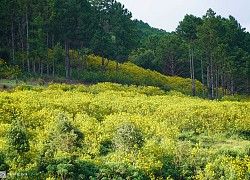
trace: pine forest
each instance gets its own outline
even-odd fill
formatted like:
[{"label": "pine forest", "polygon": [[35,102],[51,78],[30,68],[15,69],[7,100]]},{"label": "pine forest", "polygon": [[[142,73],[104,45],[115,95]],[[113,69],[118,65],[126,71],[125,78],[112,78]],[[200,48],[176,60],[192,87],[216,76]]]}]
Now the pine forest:
[{"label": "pine forest", "polygon": [[83,179],[88,180],[161,180],[165,179],[180,180],[250,180],[250,34],[233,16],[223,17],[210,8],[200,18],[190,14],[185,15],[173,32],[152,27],[146,22],[133,18],[132,12],[117,0],[0,0],[0,175],[0,179],[31,180]]}]

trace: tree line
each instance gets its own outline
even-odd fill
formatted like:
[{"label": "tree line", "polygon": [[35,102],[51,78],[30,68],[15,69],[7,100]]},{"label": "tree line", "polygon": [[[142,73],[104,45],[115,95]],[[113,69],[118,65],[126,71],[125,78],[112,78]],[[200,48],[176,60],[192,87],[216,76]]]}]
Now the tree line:
[{"label": "tree line", "polygon": [[87,59],[87,54],[92,53],[102,57],[102,65],[100,69],[104,75],[107,64],[105,58],[117,60],[116,70],[119,71],[119,64],[128,60],[142,67],[158,71],[165,75],[187,77],[191,79],[193,95],[195,95],[195,79],[200,80],[203,84],[204,97],[217,98],[220,92],[226,95],[237,92],[249,94],[250,60],[250,35],[237,21],[232,15],[227,18],[219,16],[210,8],[202,18],[191,15],[186,15],[174,32],[168,32],[151,27],[142,21],[132,20],[132,14],[120,2],[113,0],[68,0],[64,1],[56,0],[1,0],[0,25],[0,58],[4,59],[9,65],[18,65],[23,72],[38,74],[42,76],[59,76],[63,73],[67,79],[75,78],[73,74],[77,72],[77,78],[80,78],[80,73],[84,70]]},{"label": "tree line", "polygon": [[[70,78],[70,75],[73,68],[79,67],[79,60],[89,52],[91,52],[104,58],[116,59],[118,69],[118,62],[122,62],[127,59],[129,52],[134,49],[138,41],[138,34],[135,22],[131,20],[132,14],[119,2],[112,0],[105,1],[101,0],[69,0],[65,1],[55,0],[38,0],[34,1],[26,0],[2,0],[1,3],[0,21],[1,25],[0,34],[1,48],[0,50],[1,58],[5,60],[10,64],[18,64],[23,71],[37,73],[43,76],[44,74],[55,76],[57,70],[65,68],[66,79]],[[103,63],[103,72],[105,66]]]},{"label": "tree line", "polygon": [[[145,68],[149,68],[160,72],[166,75],[173,76],[189,77],[191,80],[193,95],[195,95],[195,79],[200,80],[203,84],[203,96],[208,97],[213,99],[218,97],[220,92],[224,95],[232,95],[236,92],[239,92],[249,94],[250,64],[250,34],[238,22],[232,15],[227,18],[219,16],[210,8],[203,17],[197,17],[193,15],[186,15],[174,32],[168,33],[164,33],[160,30],[155,30],[155,33],[149,32],[147,37],[142,38],[141,46],[133,51],[130,55],[130,60],[136,64]],[[144,33],[147,32],[146,24],[138,21],[139,26],[142,27]]]}]

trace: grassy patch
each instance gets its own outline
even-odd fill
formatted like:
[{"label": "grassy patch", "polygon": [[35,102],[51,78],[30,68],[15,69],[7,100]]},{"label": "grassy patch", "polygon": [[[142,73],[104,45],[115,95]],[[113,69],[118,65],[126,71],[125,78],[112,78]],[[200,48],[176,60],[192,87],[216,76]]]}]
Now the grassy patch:
[{"label": "grassy patch", "polygon": [[3,79],[2,79],[0,79],[0,91],[10,91],[18,86],[25,85],[29,86],[30,87],[36,87],[41,83],[38,80],[25,82],[20,80]]}]

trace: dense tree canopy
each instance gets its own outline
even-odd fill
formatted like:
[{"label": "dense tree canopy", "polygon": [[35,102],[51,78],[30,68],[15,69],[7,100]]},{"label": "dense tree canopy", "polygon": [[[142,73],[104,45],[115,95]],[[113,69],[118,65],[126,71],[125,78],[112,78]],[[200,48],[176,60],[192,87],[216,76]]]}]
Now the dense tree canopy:
[{"label": "dense tree canopy", "polygon": [[[151,62],[151,69],[156,70],[164,74],[174,76],[190,77],[192,83],[193,95],[195,95],[195,88],[194,79],[198,79],[203,83],[204,87],[208,88],[208,94],[203,94],[204,97],[217,98],[220,90],[223,94],[230,94],[232,95],[236,92],[249,94],[249,76],[250,78],[249,65],[250,60],[249,57],[249,33],[245,31],[233,16],[226,18],[219,16],[210,8],[202,18],[191,15],[186,15],[176,28],[176,32],[169,33],[149,27],[144,23],[140,21],[137,21],[138,27],[140,27],[143,33],[142,39],[141,39],[143,50],[140,48],[134,50],[129,59],[136,64],[143,67],[147,68]],[[150,56],[145,56],[146,52],[151,52]],[[149,64],[147,60],[152,59]]]},{"label": "dense tree canopy", "polygon": [[195,95],[195,79],[201,80],[203,84],[209,91],[203,97],[217,98],[219,90],[225,94],[233,94],[237,92],[249,94],[250,60],[250,35],[237,21],[233,16],[225,18],[218,15],[210,8],[203,17],[196,17],[192,15],[186,15],[174,32],[169,33],[165,31],[150,27],[147,23],[137,20],[132,20],[132,14],[120,3],[115,0],[68,0],[64,1],[54,0],[37,1],[23,0],[2,0],[0,6],[1,10],[0,15],[1,26],[0,31],[0,58],[4,60],[10,65],[18,65],[23,72],[38,74],[42,76],[64,76],[68,79],[80,78],[81,72],[86,69],[86,54],[91,53],[102,57],[102,66],[99,70],[104,74],[108,64],[104,58],[116,60],[118,72],[118,64],[129,60],[137,65],[157,71],[166,75],[173,76],[190,77],[192,85],[193,95]]}]

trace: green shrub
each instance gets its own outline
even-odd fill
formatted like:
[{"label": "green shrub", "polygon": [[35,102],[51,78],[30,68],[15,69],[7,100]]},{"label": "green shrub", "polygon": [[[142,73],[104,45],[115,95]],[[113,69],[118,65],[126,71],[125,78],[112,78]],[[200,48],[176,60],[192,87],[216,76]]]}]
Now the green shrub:
[{"label": "green shrub", "polygon": [[75,165],[75,169],[76,179],[98,179],[96,178],[98,175],[100,166],[94,163],[89,161],[77,160],[76,159]]},{"label": "green shrub", "polygon": [[[105,64],[108,64],[106,68],[104,76],[101,71],[101,57],[90,55],[88,62],[88,71],[82,73],[82,80],[89,82],[105,82],[103,81],[114,82],[124,84],[131,84],[145,86],[154,86],[159,87],[165,91],[174,90],[179,91],[185,94],[192,95],[191,84],[189,78],[173,77],[165,76],[156,71],[148,70],[142,68],[133,64],[134,63],[129,63],[119,64],[119,72],[116,71],[116,65],[115,61],[111,61],[105,60]],[[197,95],[202,96],[202,85],[199,81],[195,81],[196,85],[196,89]]]},{"label": "green shrub", "polygon": [[84,82],[88,82],[93,83],[102,82],[106,81],[105,76],[101,73],[103,72],[98,71],[94,72],[96,71],[84,71],[83,73],[82,71],[81,78]]},{"label": "green shrub", "polygon": [[221,100],[222,101],[235,101],[242,102],[246,101],[247,98],[243,96],[237,95],[237,94],[233,96],[230,96],[226,95],[228,96],[223,96]]},{"label": "green shrub", "polygon": [[50,84],[48,88],[50,90],[57,90],[70,91],[74,89],[74,85],[70,85],[63,83],[61,84]]},{"label": "green shrub", "polygon": [[33,87],[25,84],[23,84],[18,86],[13,90],[18,91],[20,91],[31,90],[32,88]]},{"label": "green shrub", "polygon": [[103,166],[100,170],[97,175],[97,179],[110,180],[121,180],[125,179],[132,180],[138,180],[149,179],[144,176],[143,175],[141,171],[137,170],[130,166],[126,164],[120,163],[111,163],[106,166]]},{"label": "green shrub", "polygon": [[221,156],[217,158],[212,162],[209,163],[205,166],[204,170],[200,170],[196,176],[195,179],[201,180],[204,179],[233,179],[238,180],[240,179],[245,180],[249,179],[250,175],[249,165],[250,161],[249,157],[247,156],[243,158],[227,156]]},{"label": "green shrub", "polygon": [[143,144],[143,137],[141,131],[135,124],[129,123],[123,123],[118,126],[113,138],[113,142],[116,148],[123,151],[132,151],[142,146]]},{"label": "green shrub", "polygon": [[54,125],[51,128],[49,132],[48,139],[51,147],[55,146],[54,147],[54,149],[61,150],[61,151],[73,153],[74,150],[75,152],[76,147],[81,147],[81,141],[84,137],[83,133],[76,128],[73,124],[67,117],[64,113],[60,113],[56,116]]},{"label": "green shrub", "polygon": [[40,86],[44,86],[45,82],[44,79],[40,78],[38,79],[38,83]]},{"label": "green shrub", "polygon": [[7,171],[9,168],[8,164],[5,162],[5,157],[4,153],[0,151],[0,170],[3,171]]},{"label": "green shrub", "polygon": [[79,84],[75,86],[74,90],[78,91],[79,92],[87,92],[88,90],[88,88],[83,84]]},{"label": "green shrub", "polygon": [[8,137],[8,141],[10,150],[18,151],[16,152],[19,154],[23,154],[21,153],[28,152],[30,150],[30,146],[26,131],[24,129],[21,125],[17,124],[13,124],[10,129],[9,132]]}]

